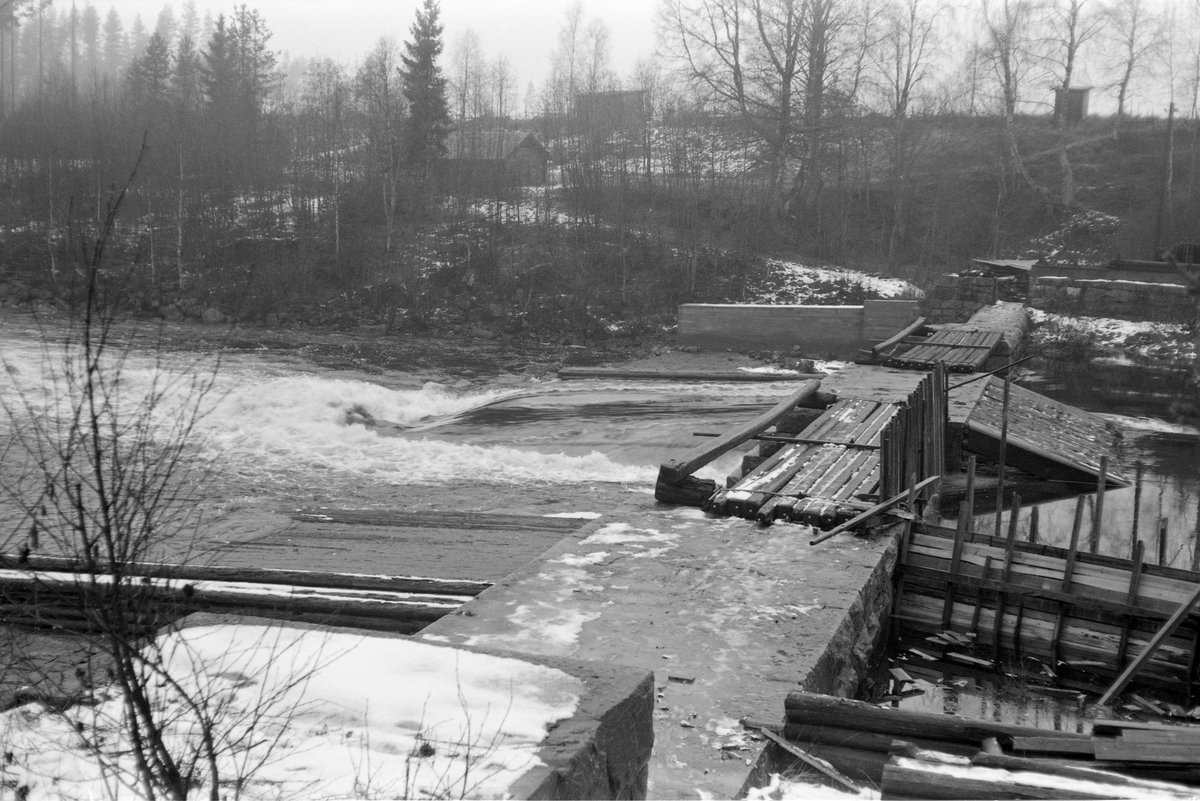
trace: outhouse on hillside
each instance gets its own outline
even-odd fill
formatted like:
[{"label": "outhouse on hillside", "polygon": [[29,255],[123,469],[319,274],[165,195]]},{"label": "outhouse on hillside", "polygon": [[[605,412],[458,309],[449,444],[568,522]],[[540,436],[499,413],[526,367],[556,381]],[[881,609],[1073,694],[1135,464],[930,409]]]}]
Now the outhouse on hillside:
[{"label": "outhouse on hillside", "polygon": [[1068,88],[1055,87],[1055,96],[1054,117],[1056,121],[1064,120],[1067,125],[1078,125],[1088,113],[1089,96],[1091,87],[1077,87],[1073,86]]}]

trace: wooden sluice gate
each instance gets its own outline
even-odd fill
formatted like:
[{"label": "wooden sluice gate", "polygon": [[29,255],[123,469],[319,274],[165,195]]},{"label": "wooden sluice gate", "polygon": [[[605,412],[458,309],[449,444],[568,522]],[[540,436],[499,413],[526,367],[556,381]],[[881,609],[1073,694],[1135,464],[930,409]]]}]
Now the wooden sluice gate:
[{"label": "wooden sluice gate", "polygon": [[1072,547],[1066,548],[1016,541],[1011,528],[1007,539],[916,521],[901,546],[894,611],[898,637],[920,656],[991,670],[1011,669],[1009,663],[1037,660],[1040,675],[1062,685],[1094,691],[1112,682],[1141,655],[1146,654],[1135,678],[1141,684],[1191,703],[1200,697],[1198,650],[1200,643],[1200,616],[1188,610],[1164,633],[1164,626],[1192,601],[1200,584],[1200,573],[1144,563],[1140,547],[1132,560],[1079,551],[1079,525],[1074,530]]},{"label": "wooden sluice gate", "polygon": [[[779,422],[799,402],[816,396],[816,387],[807,388],[753,423],[698,451],[690,458],[665,464],[660,471],[655,497],[666,502],[689,502],[719,516],[737,516],[762,522],[788,521],[831,530],[861,514],[883,498],[903,491],[914,477],[918,482],[941,474],[944,469],[945,396],[946,374],[941,367],[924,376],[913,376],[903,401],[895,398],[841,397],[799,433],[786,432],[760,437],[766,428]],[[691,472],[724,452],[756,436],[765,440],[760,450],[761,462],[741,475],[731,477],[726,488],[689,478]]]}]

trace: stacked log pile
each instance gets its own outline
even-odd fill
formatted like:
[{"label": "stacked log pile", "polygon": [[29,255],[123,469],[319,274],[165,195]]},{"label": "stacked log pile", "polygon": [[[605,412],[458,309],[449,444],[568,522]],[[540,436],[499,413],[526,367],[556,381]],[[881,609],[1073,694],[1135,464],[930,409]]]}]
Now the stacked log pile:
[{"label": "stacked log pile", "polygon": [[787,695],[783,726],[744,720],[746,727],[763,731],[779,747],[776,764],[825,765],[819,775],[842,787],[875,788],[886,798],[1194,798],[1200,785],[1200,769],[1193,764],[1200,749],[1200,728],[1159,726],[1123,721],[1097,721],[1091,735],[885,707],[841,698],[797,692]]},{"label": "stacked log pile", "polygon": [[57,631],[91,633],[102,619],[97,610],[111,598],[114,581],[123,584],[120,604],[137,613],[146,633],[196,611],[226,612],[412,634],[455,609],[491,585],[485,582],[440,580],[432,578],[320,573],[305,571],[138,564],[125,565],[122,578],[89,571],[72,560],[48,557],[16,557],[0,555],[0,624],[14,624]]}]

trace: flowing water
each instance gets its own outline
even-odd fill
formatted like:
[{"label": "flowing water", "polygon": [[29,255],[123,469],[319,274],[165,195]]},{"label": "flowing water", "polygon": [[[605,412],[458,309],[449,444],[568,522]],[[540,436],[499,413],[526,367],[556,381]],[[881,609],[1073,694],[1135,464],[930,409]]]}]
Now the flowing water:
[{"label": "flowing water", "polygon": [[[251,540],[265,513],[317,507],[484,514],[575,515],[601,512],[652,492],[659,463],[696,443],[692,431],[720,431],[758,412],[795,388],[787,384],[652,384],[632,382],[538,380],[509,371],[549,355],[496,350],[484,355],[434,344],[339,334],[290,339],[287,334],[238,332],[238,339],[195,340],[208,329],[180,325],[162,339],[133,338],[120,374],[125,397],[138,398],[152,386],[175,381],[186,388],[189,374],[216,375],[194,438],[196,456],[217,468],[198,496],[208,518],[223,540]],[[48,343],[64,337],[64,327],[9,319],[0,327],[2,356],[10,378],[2,392],[11,404],[18,388],[35,392],[48,383],[62,359]],[[722,479],[741,456],[733,454],[706,469],[705,475]],[[475,576],[468,564],[456,578],[496,578],[481,565]],[[171,419],[177,398],[169,397],[161,415],[164,427]]]},{"label": "flowing water", "polygon": [[[196,438],[198,453],[218,468],[201,500],[214,514],[244,518],[253,527],[256,511],[322,506],[423,511],[563,514],[599,512],[652,491],[658,464],[698,442],[692,432],[722,430],[757,413],[793,389],[789,384],[730,384],[539,380],[520,374],[521,368],[563,355],[534,343],[523,349],[486,343],[452,346],[427,340],[405,340],[364,335],[241,330],[226,336],[205,327],[184,325],[164,328],[158,337],[132,335],[122,377],[131,397],[154,382],[216,372]],[[1139,538],[1147,541],[1148,558],[1157,560],[1159,524],[1166,518],[1168,562],[1190,567],[1194,559],[1200,486],[1200,438],[1194,430],[1170,424],[1168,406],[1181,380],[1178,373],[1109,361],[1083,370],[1042,370],[1021,383],[1053,397],[1108,416],[1124,431],[1126,472],[1132,480],[1134,462],[1142,464],[1142,487],[1108,491],[1104,502],[1105,552],[1128,556],[1136,501]],[[15,316],[0,322],[0,351],[11,380],[2,389],[10,402],[16,387],[41,387],[60,358],[51,343],[65,336],[64,325]],[[1069,498],[1039,504],[1039,539],[1065,545],[1076,503]],[[734,467],[740,455],[733,452],[701,473],[719,480]],[[1018,528],[1028,534],[1030,508],[1024,509]],[[985,530],[994,517],[981,514],[976,524]]]}]

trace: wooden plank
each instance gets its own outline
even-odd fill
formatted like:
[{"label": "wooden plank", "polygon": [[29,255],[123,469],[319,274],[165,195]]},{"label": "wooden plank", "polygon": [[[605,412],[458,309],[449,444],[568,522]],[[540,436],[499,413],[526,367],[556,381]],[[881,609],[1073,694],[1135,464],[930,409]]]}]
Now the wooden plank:
[{"label": "wooden plank", "polygon": [[598,379],[625,380],[695,381],[721,383],[740,382],[773,382],[820,379],[828,374],[819,372],[809,373],[759,372],[737,371],[692,371],[591,367],[562,367],[557,372],[558,377],[563,380]]},{"label": "wooden plank", "polygon": [[751,437],[761,433],[777,422],[798,404],[816,394],[821,382],[817,380],[808,380],[793,394],[750,422],[731,430],[711,444],[698,447],[680,460],[671,460],[660,467],[659,480],[677,482],[720,456],[745,442]]},{"label": "wooden plank", "polygon": [[871,353],[874,356],[895,346],[924,327],[926,323],[926,318],[922,317],[918,317],[914,322],[907,326],[899,332],[886,340],[871,348]]},{"label": "wooden plank", "polygon": [[1121,674],[1098,701],[1102,705],[1107,705],[1114,699],[1154,655],[1159,648],[1191,612],[1200,601],[1200,585],[1176,612],[1159,630],[1139,655]]},{"label": "wooden plank", "polygon": [[813,757],[801,748],[768,729],[760,729],[761,733],[768,739],[789,753],[845,789],[856,794],[861,793],[862,789],[843,775],[825,760]]},{"label": "wooden plank", "polygon": [[[491,586],[491,582],[443,579],[427,577],[371,575],[280,569],[194,565],[179,565],[136,562],[121,566],[126,576],[168,579],[187,582],[206,581],[264,584],[365,591],[427,593],[474,596]],[[15,555],[0,555],[0,567],[29,572],[31,577],[38,571],[78,574],[89,573],[78,560],[31,555],[21,563]]]},{"label": "wooden plank", "polygon": [[[878,450],[879,446],[875,444],[869,444],[861,442],[798,437],[778,435],[761,434],[748,438],[757,441],[793,444],[836,445],[851,448]],[[692,436],[711,438],[722,437],[720,433],[704,432],[693,432]]]},{"label": "wooden plank", "polygon": [[308,507],[286,512],[293,521],[307,523],[338,524],[426,528],[457,528],[467,530],[530,531],[553,531],[570,532],[580,528],[584,521],[576,519],[553,518],[536,515],[529,515],[439,511],[433,512],[416,512],[404,510],[384,509],[380,510],[314,507]]}]

